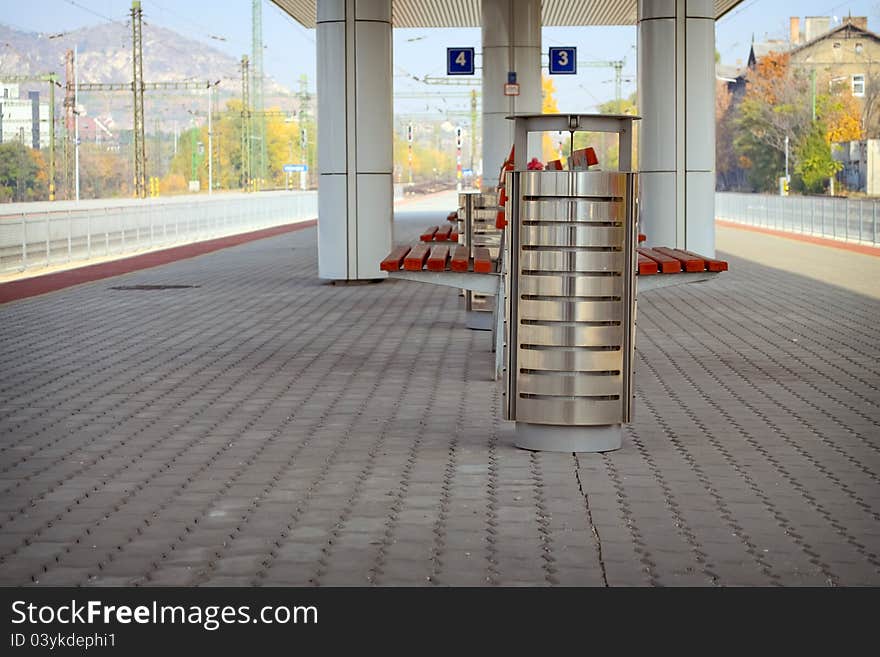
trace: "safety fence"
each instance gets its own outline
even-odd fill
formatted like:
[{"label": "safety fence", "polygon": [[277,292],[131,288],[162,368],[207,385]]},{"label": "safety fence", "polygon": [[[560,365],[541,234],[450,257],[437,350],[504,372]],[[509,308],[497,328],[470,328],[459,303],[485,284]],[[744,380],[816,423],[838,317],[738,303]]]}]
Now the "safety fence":
[{"label": "safety fence", "polygon": [[248,194],[238,193],[146,199],[97,200],[23,203],[0,206],[0,274],[60,265],[97,258],[115,257],[253,231],[317,217],[317,191],[281,191]]},{"label": "safety fence", "polygon": [[777,196],[769,195],[720,192],[716,194],[716,217],[722,220],[778,230],[853,242],[878,245],[878,218],[880,214],[879,201],[868,199],[856,199],[810,196]]}]

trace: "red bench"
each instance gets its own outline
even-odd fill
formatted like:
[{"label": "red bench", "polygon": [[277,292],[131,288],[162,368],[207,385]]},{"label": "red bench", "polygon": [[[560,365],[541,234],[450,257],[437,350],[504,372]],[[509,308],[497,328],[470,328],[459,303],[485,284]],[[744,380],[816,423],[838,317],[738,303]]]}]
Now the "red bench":
[{"label": "red bench", "polygon": [[380,264],[380,270],[388,272],[406,271],[457,272],[470,272],[488,274],[496,271],[497,261],[492,259],[488,248],[482,247],[475,247],[473,257],[469,256],[468,248],[464,246],[459,246],[452,248],[448,245],[436,245],[430,248],[425,243],[412,246],[403,246],[395,248]]},{"label": "red bench", "polygon": [[728,271],[728,262],[699,255],[693,252],[665,247],[638,248],[638,271],[640,275],[668,274],[710,272],[714,273]]},{"label": "red bench", "polygon": [[[477,246],[474,250],[474,257],[469,257],[468,248],[463,246],[438,245],[431,247],[421,243],[417,245],[396,247],[381,263],[380,270],[388,272],[404,271],[459,272],[490,273],[497,271],[497,261],[492,259],[488,248]],[[728,262],[698,255],[692,252],[664,247],[638,248],[637,271],[640,276],[651,276],[659,274],[672,274],[708,272],[712,273],[728,271]]]},{"label": "red bench", "polygon": [[446,271],[449,258],[450,249],[448,245],[440,245],[433,247],[426,262],[427,269],[428,271],[439,272]]},{"label": "red bench", "polygon": [[657,262],[640,253],[638,255],[638,271],[639,275],[653,275],[659,273],[659,267]]},{"label": "red bench", "polygon": [[424,231],[420,237],[420,241],[425,242],[430,242],[434,241],[441,242],[447,241],[454,242],[458,242],[458,233],[454,226],[449,225],[444,227],[433,226]]}]

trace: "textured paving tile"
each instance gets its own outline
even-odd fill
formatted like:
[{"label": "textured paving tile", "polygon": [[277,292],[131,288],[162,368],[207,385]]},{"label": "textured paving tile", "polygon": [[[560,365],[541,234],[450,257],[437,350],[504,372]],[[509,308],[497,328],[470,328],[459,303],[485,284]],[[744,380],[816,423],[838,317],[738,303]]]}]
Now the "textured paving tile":
[{"label": "textured paving tile", "polygon": [[[500,419],[500,390],[491,380],[490,337],[464,329],[462,303],[454,290],[403,282],[353,286],[329,286],[316,278],[315,230],[308,230],[27,300],[0,308],[0,584],[151,585],[663,586],[880,584],[880,302],[801,276],[733,258],[731,271],[710,283],[655,291],[640,297],[635,420],[620,451],[603,455],[532,454],[511,448],[512,426]],[[412,212],[397,221],[398,241],[414,237],[437,217]],[[198,284],[193,289],[129,292],[108,289],[123,284]],[[446,213],[448,198],[433,203]]]}]

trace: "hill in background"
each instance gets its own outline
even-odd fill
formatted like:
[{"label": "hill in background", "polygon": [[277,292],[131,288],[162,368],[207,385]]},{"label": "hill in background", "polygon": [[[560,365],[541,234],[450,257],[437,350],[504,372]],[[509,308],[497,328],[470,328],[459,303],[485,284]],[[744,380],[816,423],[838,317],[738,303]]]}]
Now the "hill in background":
[{"label": "hill in background", "polygon": [[[0,76],[21,75],[55,72],[63,85],[65,78],[65,51],[78,46],[79,82],[106,83],[110,82],[127,83],[132,80],[131,30],[129,25],[120,22],[102,24],[69,32],[57,38],[48,35],[22,31],[0,24]],[[231,98],[241,98],[241,82],[240,61],[202,42],[180,34],[172,30],[145,22],[143,29],[144,77],[146,82],[221,80],[215,96],[218,108]],[[148,132],[158,123],[161,130],[171,130],[173,124],[186,126],[191,120],[190,110],[204,114],[206,110],[205,92],[184,91],[172,93],[148,92],[145,99]],[[131,129],[131,95],[124,92],[91,92],[81,94],[80,104],[89,116],[110,116],[117,129]],[[266,107],[280,107],[285,110],[294,111],[296,104],[292,91],[266,77],[264,93]],[[32,89],[47,94],[45,84],[22,84],[22,93]],[[59,116],[63,91],[56,89],[58,98]]]}]

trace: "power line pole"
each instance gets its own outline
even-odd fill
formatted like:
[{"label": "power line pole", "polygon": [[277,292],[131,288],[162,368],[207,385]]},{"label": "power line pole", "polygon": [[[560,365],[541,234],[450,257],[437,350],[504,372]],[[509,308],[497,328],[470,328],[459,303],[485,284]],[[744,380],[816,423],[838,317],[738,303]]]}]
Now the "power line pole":
[{"label": "power line pole", "polygon": [[212,196],[213,188],[213,134],[212,111],[212,94],[213,86],[209,85],[207,90],[208,96],[208,180],[208,194]]},{"label": "power line pole", "polygon": [[[198,82],[168,82],[146,83],[141,80],[140,84],[130,83],[82,83],[78,85],[80,91],[91,92],[101,91],[106,92],[131,92],[133,88],[137,86],[141,89],[141,102],[143,102],[143,96],[146,91],[161,91],[198,90],[207,89],[209,96],[209,109],[211,104],[212,87],[219,84],[219,80],[215,82],[208,81]],[[134,194],[138,197],[145,198],[148,192],[146,176],[145,137],[142,131],[139,138],[137,129],[134,134],[135,139],[139,139],[141,156],[140,161],[143,167],[141,171],[142,175],[140,179],[143,185],[143,195]],[[177,150],[178,141],[177,126],[175,121],[175,155]],[[136,152],[135,164],[138,165],[137,150]],[[141,116],[143,117],[143,107],[141,103]],[[157,172],[160,165],[157,161]],[[136,174],[135,183],[139,179]]]},{"label": "power line pole", "polygon": [[146,165],[145,142],[143,58],[142,23],[142,10],[140,0],[133,0],[131,10],[133,75],[131,88],[133,93],[134,113],[133,139],[134,145],[134,196],[145,199],[147,193],[146,182]]},{"label": "power line pole", "polygon": [[55,191],[56,160],[55,145],[55,131],[56,127],[55,118],[55,87],[57,80],[54,73],[50,73],[48,76],[50,103],[50,150],[49,173],[49,200],[54,201],[56,196]]},{"label": "power line pole", "polygon": [[622,101],[622,93],[623,71],[626,64],[626,59],[621,60],[577,61],[578,66],[597,67],[610,67],[614,69],[615,101],[615,107],[618,114],[623,114]]},{"label": "power line pole", "polygon": [[79,134],[78,86],[78,50],[75,45],[74,50],[74,149],[75,173],[75,200],[80,201],[80,177],[79,154],[80,139]]},{"label": "power line pole", "polygon": [[300,131],[301,161],[308,167],[308,171],[300,173],[300,185],[303,190],[307,189],[308,185],[308,180],[311,174],[311,165],[309,157],[307,122],[309,115],[309,105],[311,97],[308,91],[308,78],[306,74],[300,76],[299,85],[299,90],[296,95],[299,103],[298,112],[298,120]]},{"label": "power line pole", "polygon": [[250,191],[251,169],[251,150],[252,146],[251,131],[251,122],[249,64],[249,60],[247,55],[243,55],[241,64],[242,70],[242,80],[241,145],[242,179],[242,186],[245,191]]},{"label": "power line pole", "polygon": [[262,0],[252,0],[252,54],[251,65],[253,108],[256,118],[252,128],[253,144],[254,148],[251,164],[254,170],[255,178],[258,185],[264,184],[267,177],[267,162],[266,129],[265,117],[262,113],[264,109],[264,80],[262,26]]},{"label": "power line pole", "polygon": [[71,199],[75,197],[74,186],[74,118],[75,106],[74,83],[74,54],[72,49],[66,51],[65,60],[65,75],[66,79],[65,96],[63,103],[65,114],[64,167],[64,184],[67,198]]}]

